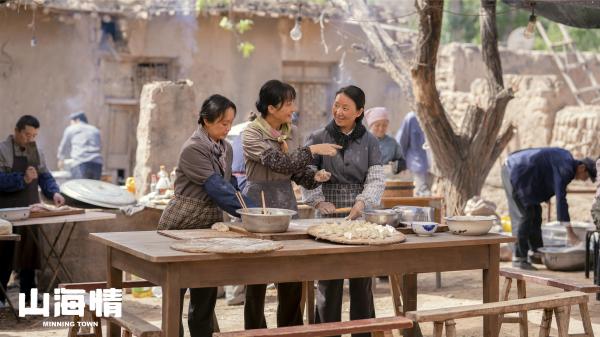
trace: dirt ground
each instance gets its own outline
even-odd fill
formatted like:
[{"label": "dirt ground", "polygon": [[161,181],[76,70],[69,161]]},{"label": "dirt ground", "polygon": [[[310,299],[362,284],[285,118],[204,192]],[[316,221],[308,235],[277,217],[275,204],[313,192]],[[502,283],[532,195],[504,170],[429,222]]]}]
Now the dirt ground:
[{"label": "dirt ground", "polygon": [[[418,309],[428,309],[480,303],[482,296],[481,280],[482,276],[480,271],[442,272],[442,288],[435,289],[435,274],[419,274],[418,279],[419,288],[418,301]],[[0,311],[0,337],[34,336],[38,337],[67,336],[67,328],[47,328],[42,326],[44,319],[27,317],[18,324],[5,308]],[[124,305],[135,313],[154,324],[160,325],[161,313],[161,301],[158,297],[136,299],[126,294]],[[216,311],[220,326],[223,331],[233,331],[243,329],[243,306],[227,306],[224,299],[218,299]],[[375,304],[377,317],[393,316],[393,310],[388,283],[379,281],[375,293]],[[592,195],[571,195],[568,199],[573,220],[588,221]],[[472,337],[482,337],[482,318],[457,320],[457,336]],[[583,271],[577,272],[556,272],[545,270],[543,265],[538,265],[542,269],[538,272],[555,278],[576,280],[592,284],[592,279],[585,279]],[[269,327],[275,326],[276,299],[276,290],[270,289],[267,293],[265,313]],[[589,308],[595,335],[600,336],[600,303],[594,296],[590,296]],[[506,202],[502,196],[503,190],[487,187],[483,195],[498,203],[500,214],[504,212]],[[529,296],[543,295],[561,291],[557,289],[529,284],[527,290]],[[530,334],[536,335],[542,314],[539,310],[528,314]],[[573,307],[570,331],[573,333],[583,332],[578,310]],[[519,336],[518,324],[507,324],[502,327],[501,336]],[[349,303],[347,293],[344,298],[343,319],[348,320]],[[424,324],[421,328],[424,336],[432,336],[432,324]],[[12,288],[8,290],[11,298],[16,302],[18,289]],[[554,323],[552,334],[557,335],[556,327]],[[502,263],[501,267],[510,267],[510,263]],[[186,336],[190,335],[186,326]],[[184,321],[188,316],[184,312]],[[58,320],[52,317],[48,320]]]}]

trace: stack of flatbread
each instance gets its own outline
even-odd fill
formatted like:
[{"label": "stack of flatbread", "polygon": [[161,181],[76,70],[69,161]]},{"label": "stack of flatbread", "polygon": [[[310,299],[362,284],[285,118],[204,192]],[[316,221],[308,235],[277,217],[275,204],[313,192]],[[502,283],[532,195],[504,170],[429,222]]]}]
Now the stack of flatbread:
[{"label": "stack of flatbread", "polygon": [[1,219],[0,220],[0,235],[8,235],[12,234],[12,224],[8,221]]},{"label": "stack of flatbread", "polygon": [[48,212],[63,211],[67,211],[74,210],[75,208],[65,205],[58,207],[51,205],[41,203],[37,203],[29,206],[31,212]]},{"label": "stack of flatbread", "polygon": [[385,244],[397,243],[405,241],[406,237],[391,226],[382,226],[362,220],[357,220],[353,221],[336,221],[328,223],[322,223],[308,227],[308,234],[317,238],[337,243],[354,244],[380,245]]},{"label": "stack of flatbread", "polygon": [[238,254],[261,253],[273,251],[283,248],[283,244],[282,243],[269,240],[250,238],[211,238],[207,239],[195,239],[182,241],[172,244],[170,247],[175,250],[194,253],[215,253]]}]

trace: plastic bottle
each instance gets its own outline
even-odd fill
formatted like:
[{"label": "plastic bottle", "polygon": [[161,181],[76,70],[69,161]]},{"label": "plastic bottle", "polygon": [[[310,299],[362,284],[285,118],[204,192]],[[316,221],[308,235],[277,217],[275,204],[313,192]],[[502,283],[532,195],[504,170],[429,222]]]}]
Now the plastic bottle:
[{"label": "plastic bottle", "polygon": [[164,165],[161,165],[158,174],[158,181],[156,185],[156,187],[158,194],[165,194],[166,192],[170,187],[169,175],[166,170]]},{"label": "plastic bottle", "polygon": [[512,229],[511,228],[511,219],[509,215],[505,215],[501,216],[501,222],[502,228],[504,232],[511,233]]},{"label": "plastic bottle", "polygon": [[166,170],[165,165],[160,165],[158,175],[157,173],[159,180],[164,177],[164,178],[168,179],[169,177],[169,175]]},{"label": "plastic bottle", "polygon": [[[132,288],[132,296],[135,298],[153,297],[152,287],[139,287],[135,288]],[[142,279],[134,275],[132,275],[132,280],[140,280]]]},{"label": "plastic bottle", "polygon": [[135,180],[134,177],[128,177],[125,184],[126,188],[129,192],[134,193],[136,192]]},{"label": "plastic bottle", "polygon": [[162,298],[162,287],[158,286],[154,286],[156,287],[152,287],[152,293],[154,297],[158,298]]},{"label": "plastic bottle", "polygon": [[175,189],[174,186],[176,178],[176,171],[177,167],[174,167],[170,174],[170,189],[174,190]]},{"label": "plastic bottle", "polygon": [[156,174],[152,174],[151,176],[150,191],[151,192],[156,192],[157,178]]}]

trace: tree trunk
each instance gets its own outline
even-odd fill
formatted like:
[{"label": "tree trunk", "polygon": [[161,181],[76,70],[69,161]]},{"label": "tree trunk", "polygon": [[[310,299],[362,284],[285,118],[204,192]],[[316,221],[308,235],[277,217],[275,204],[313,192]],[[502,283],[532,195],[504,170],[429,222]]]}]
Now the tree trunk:
[{"label": "tree trunk", "polygon": [[425,133],[440,172],[446,181],[442,182],[442,188],[447,199],[448,210],[450,214],[462,214],[466,201],[473,196],[480,194],[486,178],[494,163],[514,133],[512,124],[499,136],[506,105],[513,96],[511,89],[503,89],[502,70],[497,44],[497,34],[495,18],[496,0],[481,0],[480,23],[482,42],[482,54],[485,65],[489,91],[489,98],[485,109],[478,106],[469,106],[461,129],[455,132],[441,103],[435,83],[435,69],[441,32],[443,12],[443,0],[423,0],[420,5],[416,4],[419,15],[420,28],[416,61],[411,71],[417,109],[417,116]]},{"label": "tree trunk", "polygon": [[[497,44],[497,35],[495,15],[496,0],[481,0],[480,23],[482,42],[482,56],[485,64],[489,93],[488,101],[483,103],[485,107],[469,106],[462,125],[459,130],[454,130],[440,99],[435,82],[437,56],[441,34],[444,0],[416,0],[415,5],[419,14],[419,35],[415,59],[410,70],[417,117],[425,134],[443,180],[440,185],[445,196],[449,214],[461,214],[468,199],[480,193],[486,178],[494,163],[514,133],[514,127],[510,124],[504,132],[500,132],[507,102],[513,97],[512,90],[503,88],[502,69]],[[391,78],[403,88],[408,70],[404,55],[395,47],[386,31],[369,21],[368,8],[364,0],[332,0],[339,6],[351,14],[353,18],[359,20],[362,29],[371,43],[378,60],[377,65],[389,74]]]}]

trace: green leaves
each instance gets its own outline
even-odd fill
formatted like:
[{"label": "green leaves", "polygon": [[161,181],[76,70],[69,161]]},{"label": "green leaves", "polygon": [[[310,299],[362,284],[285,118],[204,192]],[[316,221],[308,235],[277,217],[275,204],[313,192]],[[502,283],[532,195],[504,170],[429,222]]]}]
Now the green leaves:
[{"label": "green leaves", "polygon": [[251,19],[242,19],[238,21],[238,22],[235,26],[239,34],[243,34],[244,33],[252,28],[253,22]]},{"label": "green leaves", "polygon": [[238,46],[238,52],[239,50],[242,54],[244,58],[248,58],[252,54],[255,49],[255,47],[252,43],[245,41],[243,42],[241,42]]},{"label": "green leaves", "polygon": [[222,17],[219,23],[219,26],[224,29],[232,32],[239,41],[238,46],[238,51],[242,53],[243,57],[246,58],[250,57],[254,50],[255,50],[255,46],[251,42],[245,41],[240,41],[239,36],[252,29],[254,22],[250,19],[240,19],[236,24],[228,17]]},{"label": "green leaves", "polygon": [[234,26],[232,21],[227,17],[222,17],[222,18],[219,23],[219,26],[224,29],[230,31],[232,31]]}]

